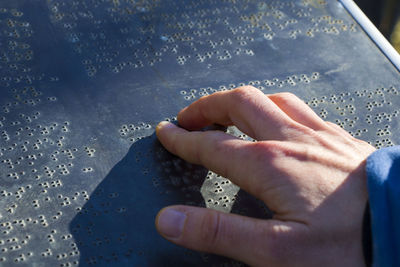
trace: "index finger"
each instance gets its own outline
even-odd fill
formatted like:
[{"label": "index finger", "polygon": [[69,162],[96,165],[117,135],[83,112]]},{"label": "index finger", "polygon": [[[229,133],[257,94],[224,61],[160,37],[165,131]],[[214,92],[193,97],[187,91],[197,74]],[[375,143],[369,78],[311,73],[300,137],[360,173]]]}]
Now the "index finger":
[{"label": "index finger", "polygon": [[162,122],[157,125],[156,132],[158,139],[167,150],[172,153],[191,163],[202,165],[208,169],[220,175],[229,179],[234,183],[250,193],[257,197],[262,198],[260,181],[257,175],[247,175],[250,173],[256,173],[261,171],[258,159],[263,158],[262,164],[268,164],[268,152],[253,146],[260,143],[241,140],[235,137],[220,131],[209,131],[205,132],[195,131],[188,131],[177,126],[171,123]]},{"label": "index finger", "polygon": [[180,126],[189,130],[197,130],[214,123],[220,124],[226,126],[235,125],[244,133],[257,140],[267,140],[271,139],[278,140],[285,140],[288,132],[288,128],[294,128],[298,123],[293,120],[284,112],[268,97],[256,88],[249,86],[245,86],[234,90],[223,92],[219,92],[201,98],[184,109],[178,115],[178,119]]}]

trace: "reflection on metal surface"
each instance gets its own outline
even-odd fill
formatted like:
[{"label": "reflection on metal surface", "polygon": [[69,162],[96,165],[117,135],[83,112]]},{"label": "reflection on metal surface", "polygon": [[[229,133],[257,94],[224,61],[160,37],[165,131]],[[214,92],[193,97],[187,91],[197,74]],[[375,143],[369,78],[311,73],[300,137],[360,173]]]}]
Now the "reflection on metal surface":
[{"label": "reflection on metal surface", "polygon": [[[356,136],[380,147],[399,143],[399,121],[396,106],[400,105],[398,72],[364,33],[342,6],[335,1],[101,1],[90,0],[19,1],[5,0],[0,6],[0,266],[87,266],[124,266],[241,265],[234,261],[177,247],[162,239],[154,229],[154,218],[158,210],[169,204],[185,204],[203,206],[224,211],[266,218],[271,215],[266,207],[224,178],[172,156],[161,147],[154,135],[155,125],[161,120],[175,121],[179,110],[201,96],[247,84],[252,85],[267,93],[290,91],[300,96],[323,118],[335,122]],[[248,138],[233,127],[227,131],[242,138]]]}]

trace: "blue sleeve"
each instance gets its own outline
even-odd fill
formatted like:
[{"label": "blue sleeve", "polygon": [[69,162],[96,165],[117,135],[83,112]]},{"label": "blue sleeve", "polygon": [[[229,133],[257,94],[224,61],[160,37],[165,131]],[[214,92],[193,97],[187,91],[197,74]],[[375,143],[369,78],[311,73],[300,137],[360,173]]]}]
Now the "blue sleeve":
[{"label": "blue sleeve", "polygon": [[368,159],[366,168],[367,172],[369,197],[371,217],[372,236],[373,244],[373,266],[400,266],[400,146],[396,146],[379,150],[370,155]]}]

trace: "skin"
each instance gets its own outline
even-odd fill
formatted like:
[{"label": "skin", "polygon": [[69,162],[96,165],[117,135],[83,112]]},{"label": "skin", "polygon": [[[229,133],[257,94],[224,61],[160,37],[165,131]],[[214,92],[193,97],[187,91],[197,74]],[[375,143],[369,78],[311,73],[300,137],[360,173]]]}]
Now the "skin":
[{"label": "skin", "polygon": [[[375,149],[367,143],[354,138],[343,129],[332,123],[323,121],[303,102],[293,94],[285,93],[266,95],[253,87],[248,86],[229,91],[219,92],[203,97],[182,110],[178,115],[179,127],[163,121],[158,125],[156,133],[163,146],[172,153],[194,164],[200,164],[222,176],[226,177],[246,191],[263,201],[275,213],[271,220],[264,220],[220,212],[209,209],[187,206],[170,206],[161,210],[156,219],[156,227],[162,236],[174,243],[195,250],[213,253],[236,259],[252,266],[364,266],[362,247],[362,219],[368,197],[366,183],[365,160]],[[173,236],[166,233],[161,217],[172,210],[184,215],[181,231]],[[258,142],[244,141],[220,131],[198,131],[202,128],[214,124],[227,126],[234,125]]]}]

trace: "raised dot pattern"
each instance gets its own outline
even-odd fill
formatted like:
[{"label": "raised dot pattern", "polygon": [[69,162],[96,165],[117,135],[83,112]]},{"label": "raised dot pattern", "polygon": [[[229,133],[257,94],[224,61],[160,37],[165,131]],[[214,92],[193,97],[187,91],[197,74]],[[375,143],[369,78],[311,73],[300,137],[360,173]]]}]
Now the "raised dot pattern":
[{"label": "raised dot pattern", "polygon": [[[155,232],[153,222],[157,210],[167,204],[184,204],[202,206],[226,212],[236,211],[245,215],[253,208],[235,185],[226,178],[172,156],[161,147],[154,136],[155,126],[161,119],[176,123],[176,115],[180,108],[205,95],[250,84],[267,94],[282,91],[289,91],[299,94],[324,119],[335,122],[356,137],[368,141],[378,148],[395,144],[398,127],[398,84],[358,86],[350,89],[340,85],[329,91],[324,86],[331,84],[326,71],[316,67],[288,68],[283,71],[267,68],[260,73],[247,73],[236,80],[237,72],[225,77],[213,76],[215,69],[229,69],[229,63],[267,58],[262,49],[272,52],[278,41],[296,45],[317,40],[341,40],[355,35],[360,31],[351,19],[346,20],[329,15],[328,2],[315,0],[257,2],[253,1],[186,1],[185,11],[174,1],[93,1],[57,1],[45,2],[43,10],[50,10],[49,25],[56,39],[56,47],[65,47],[66,58],[76,63],[71,71],[59,58],[47,69],[38,63],[50,59],[35,50],[38,45],[37,34],[49,30],[36,21],[29,21],[32,16],[14,8],[0,8],[1,49],[0,56],[0,179],[0,265],[9,266],[36,263],[57,266],[99,265],[104,266],[125,264],[141,266],[160,256],[153,251],[161,249],[171,257],[195,257],[205,265],[225,266],[241,264],[227,260],[217,261],[212,256],[167,246]],[[202,77],[191,84],[158,72],[161,67],[180,72],[191,66]],[[152,105],[132,100],[127,113],[111,108],[130,96],[128,91],[135,91],[135,97],[151,95]],[[95,130],[90,119],[80,121],[95,110],[99,113]],[[255,141],[231,126],[227,132],[243,139]],[[144,88],[138,80],[142,77],[159,81]],[[140,225],[137,214],[146,215],[146,228],[136,229]],[[39,39],[41,45],[55,49],[51,39],[48,44]],[[107,85],[113,89],[110,95],[105,93]],[[79,108],[79,116],[74,116],[73,110]],[[239,203],[248,203],[237,211]],[[151,111],[142,112],[139,105]],[[156,103],[164,103],[165,111]],[[264,206],[262,212],[271,215]],[[135,234],[144,234],[138,240]],[[50,49],[45,52],[58,54]]]}]

